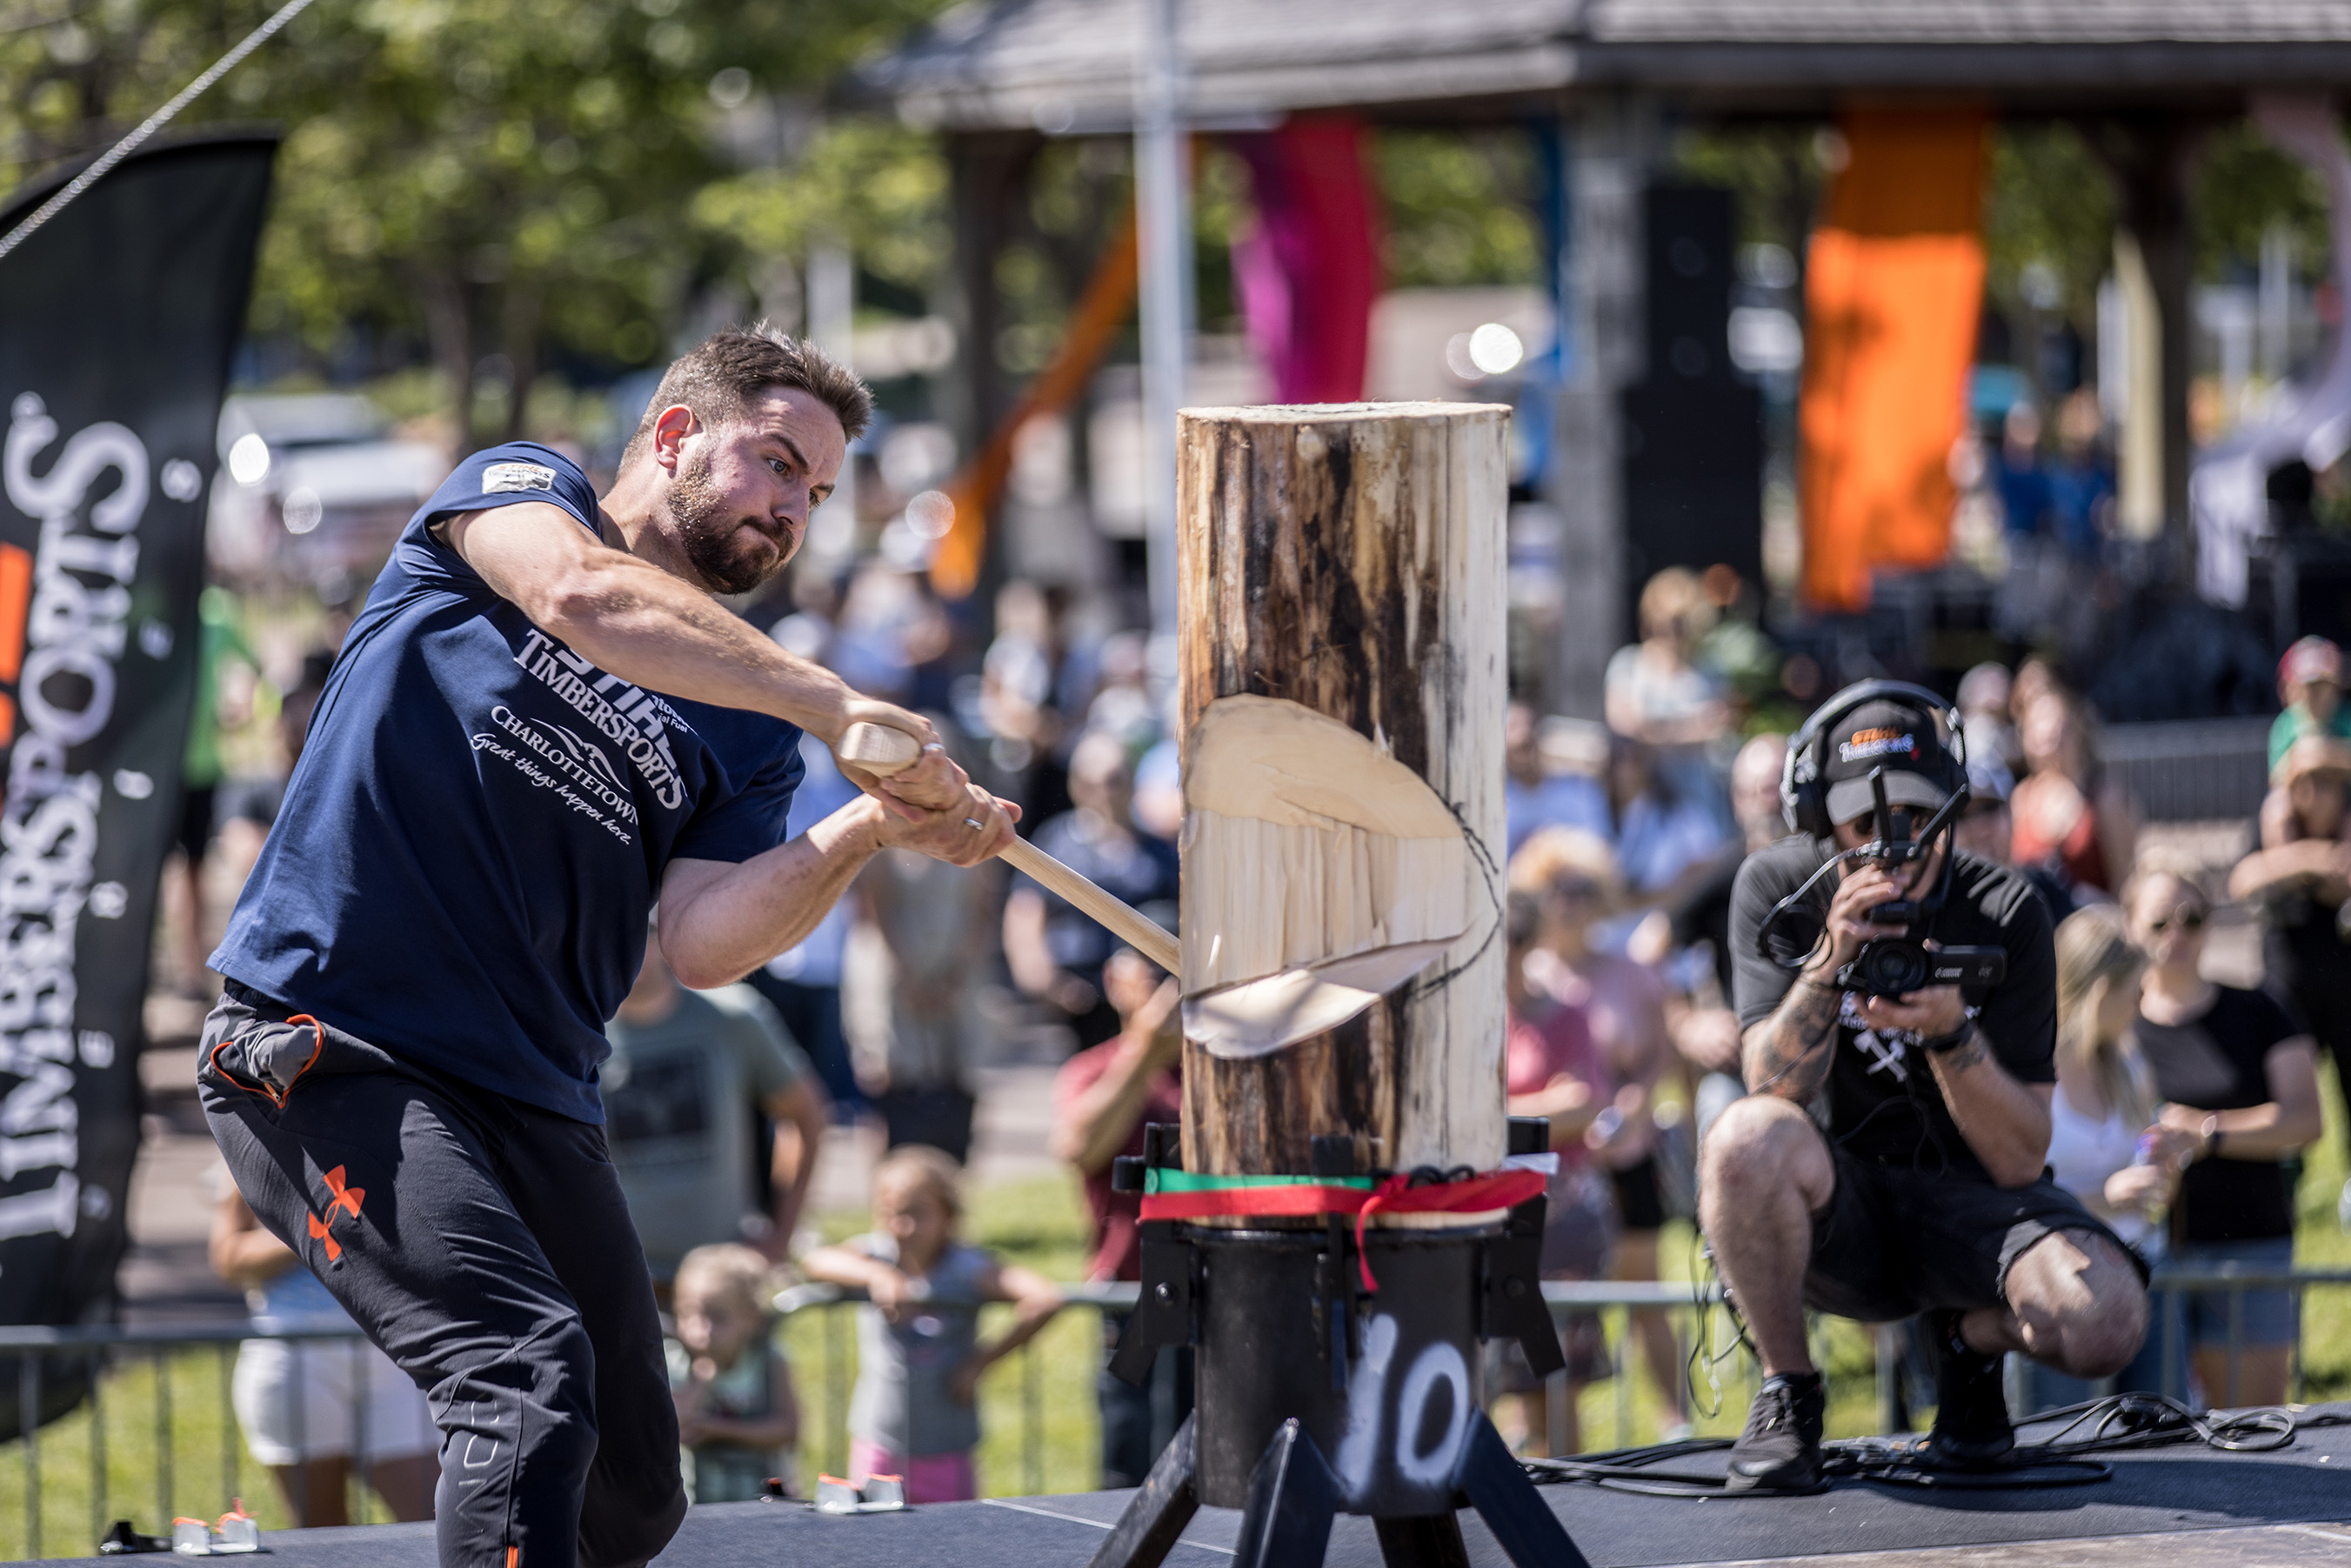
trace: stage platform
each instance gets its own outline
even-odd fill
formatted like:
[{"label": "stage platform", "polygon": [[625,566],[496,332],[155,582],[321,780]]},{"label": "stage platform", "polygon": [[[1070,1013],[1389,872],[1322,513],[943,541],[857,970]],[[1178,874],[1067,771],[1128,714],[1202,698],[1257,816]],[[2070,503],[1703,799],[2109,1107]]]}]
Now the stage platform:
[{"label": "stage platform", "polygon": [[[2089,1568],[2160,1562],[2168,1568],[2299,1568],[2351,1563],[2351,1425],[2303,1429],[2291,1449],[2239,1455],[2192,1446],[2110,1456],[2111,1480],[2042,1490],[1940,1491],[1850,1480],[1816,1498],[1670,1500],[1570,1484],[1541,1489],[1595,1568],[1771,1563],[1782,1568],[1813,1563],[1853,1568]],[[1129,1494],[1101,1492],[924,1507],[896,1514],[833,1519],[796,1504],[752,1503],[695,1508],[660,1563],[671,1568],[1083,1568]],[[432,1568],[435,1555],[429,1524],[279,1532],[264,1539],[274,1568]],[[1203,1509],[1167,1561],[1171,1568],[1207,1568],[1230,1561],[1239,1514]],[[1341,1518],[1326,1562],[1330,1568],[1379,1568],[1379,1553],[1368,1521]],[[1507,1562],[1472,1513],[1461,1516],[1472,1562],[1483,1568]],[[1683,1461],[1677,1469],[1720,1468],[1719,1454]]]}]

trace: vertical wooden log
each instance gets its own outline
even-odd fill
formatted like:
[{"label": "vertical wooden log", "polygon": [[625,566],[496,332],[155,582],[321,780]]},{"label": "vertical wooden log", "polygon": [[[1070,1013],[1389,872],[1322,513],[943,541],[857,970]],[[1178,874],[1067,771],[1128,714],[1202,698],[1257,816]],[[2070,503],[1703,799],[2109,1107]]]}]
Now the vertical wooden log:
[{"label": "vertical wooden log", "polygon": [[[1506,409],[1492,405],[1395,403],[1186,410],[1179,416],[1179,690],[1187,736],[1216,699],[1240,695],[1287,700],[1353,729],[1430,788],[1459,823],[1468,852],[1460,858],[1467,929],[1419,973],[1339,1027],[1261,1055],[1234,1059],[1186,1039],[1184,1148],[1187,1169],[1217,1174],[1311,1173],[1314,1137],[1350,1133],[1366,1166],[1495,1166],[1503,1155],[1502,725],[1506,694]],[[1198,833],[1186,833],[1186,971],[1195,964],[1189,911],[1202,870]],[[1283,877],[1267,871],[1268,897],[1282,897]]]}]

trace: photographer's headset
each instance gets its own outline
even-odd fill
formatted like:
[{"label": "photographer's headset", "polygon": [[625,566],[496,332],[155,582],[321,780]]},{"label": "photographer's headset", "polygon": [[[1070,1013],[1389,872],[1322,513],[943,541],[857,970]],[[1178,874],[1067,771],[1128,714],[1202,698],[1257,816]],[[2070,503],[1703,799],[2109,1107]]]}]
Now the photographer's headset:
[{"label": "photographer's headset", "polygon": [[[1949,830],[1970,799],[1962,715],[1955,706],[1928,688],[1904,682],[1867,679],[1839,691],[1807,719],[1790,743],[1780,785],[1783,813],[1792,829],[1818,840],[1833,840],[1835,832],[1828,804],[1828,749],[1842,721],[1865,704],[1886,701],[1913,711],[1931,730],[1936,744],[1917,769],[1947,792],[1947,801],[1915,835],[1900,829],[1887,802],[1880,768],[1870,777],[1876,797],[1875,836],[1867,844],[1833,855],[1764,919],[1758,932],[1758,950],[1784,970],[1803,968],[1818,938],[1820,918],[1806,903],[1815,886],[1847,859],[1862,858],[1896,865],[1929,853],[1935,839]],[[1935,892],[1914,905],[1885,905],[1887,919],[1917,923],[1940,907],[1950,883],[1951,865],[1948,856]]]}]

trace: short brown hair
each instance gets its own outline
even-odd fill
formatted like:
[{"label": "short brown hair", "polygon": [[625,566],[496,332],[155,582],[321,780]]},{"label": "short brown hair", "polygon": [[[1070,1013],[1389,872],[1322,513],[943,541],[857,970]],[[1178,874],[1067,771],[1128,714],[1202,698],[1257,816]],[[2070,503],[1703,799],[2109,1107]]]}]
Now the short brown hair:
[{"label": "short brown hair", "polygon": [[1529,837],[1509,862],[1507,881],[1510,889],[1542,896],[1569,873],[1581,873],[1601,888],[1604,898],[1613,904],[1622,889],[1622,874],[1615,852],[1605,839],[1587,830],[1555,826],[1542,829]]},{"label": "short brown hair", "polygon": [[933,1194],[946,1212],[952,1224],[960,1220],[964,1212],[958,1166],[950,1155],[934,1146],[920,1145],[903,1145],[889,1151],[875,1167],[872,1182],[877,1191],[886,1181],[902,1175]]},{"label": "short brown hair", "polygon": [[733,327],[719,331],[674,361],[664,374],[622,454],[621,466],[625,469],[646,446],[661,411],[683,404],[707,426],[741,413],[762,391],[778,387],[808,391],[830,406],[839,417],[846,438],[854,441],[869,425],[872,410],[872,392],[853,371],[821,350],[762,321],[747,329]]},{"label": "short brown hair", "polygon": [[698,1289],[717,1296],[731,1296],[758,1314],[771,1312],[771,1300],[781,1281],[774,1266],[758,1251],[738,1242],[702,1246],[687,1252],[680,1262],[674,1278],[674,1291],[681,1295]]}]

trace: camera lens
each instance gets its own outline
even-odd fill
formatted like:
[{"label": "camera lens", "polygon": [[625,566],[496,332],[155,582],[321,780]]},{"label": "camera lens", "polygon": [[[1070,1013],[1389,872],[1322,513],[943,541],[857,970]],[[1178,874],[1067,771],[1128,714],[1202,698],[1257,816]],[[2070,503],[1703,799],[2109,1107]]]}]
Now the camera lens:
[{"label": "camera lens", "polygon": [[1866,944],[1855,960],[1855,973],[1862,989],[1875,995],[1897,996],[1924,988],[1930,973],[1927,954],[1921,946],[1903,940],[1881,940]]}]

